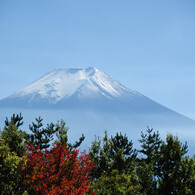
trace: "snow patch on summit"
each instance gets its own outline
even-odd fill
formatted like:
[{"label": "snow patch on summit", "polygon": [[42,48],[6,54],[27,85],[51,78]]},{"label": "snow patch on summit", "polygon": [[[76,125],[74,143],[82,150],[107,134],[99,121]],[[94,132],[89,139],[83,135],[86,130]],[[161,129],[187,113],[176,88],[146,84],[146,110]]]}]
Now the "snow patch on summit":
[{"label": "snow patch on summit", "polygon": [[77,94],[79,94],[78,98],[91,98],[104,97],[109,99],[124,98],[128,98],[134,96],[142,96],[142,95],[124,86],[101,71],[93,67],[91,67],[84,69],[57,69],[45,75],[36,81],[29,85],[23,89],[14,93],[10,98],[19,97],[23,98],[24,97],[31,97],[31,101],[33,101],[33,97],[40,97],[43,99],[47,99],[50,103],[54,104],[58,102],[69,98]]}]

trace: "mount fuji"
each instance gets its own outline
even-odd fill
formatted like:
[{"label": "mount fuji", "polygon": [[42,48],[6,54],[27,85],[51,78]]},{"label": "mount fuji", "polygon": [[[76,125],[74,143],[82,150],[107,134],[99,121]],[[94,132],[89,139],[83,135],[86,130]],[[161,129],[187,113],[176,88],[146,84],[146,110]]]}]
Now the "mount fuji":
[{"label": "mount fuji", "polygon": [[81,129],[82,133],[92,136],[95,134],[98,135],[106,129],[113,132],[124,131],[128,136],[140,135],[140,130],[144,130],[147,126],[162,130],[166,133],[175,133],[187,138],[185,140],[195,139],[195,121],[176,112],[150,99],[136,91],[125,86],[103,72],[93,67],[90,67],[85,69],[58,69],[48,73],[39,79],[24,88],[1,100],[0,101],[0,109],[1,117],[6,117],[5,114],[8,116],[14,112],[23,112],[24,117],[29,118],[30,115],[29,123],[33,121],[36,116],[41,116],[49,122],[62,118],[70,125],[71,129],[75,129],[73,136],[78,134],[78,129]]},{"label": "mount fuji", "polygon": [[3,107],[36,108],[41,108],[64,109],[68,108],[71,109],[78,109],[82,108],[86,110],[100,110],[106,112],[112,111],[113,112],[118,112],[145,113],[154,113],[177,114],[169,109],[155,102],[141,94],[123,85],[109,76],[103,72],[93,67],[90,67],[85,69],[61,69],[55,70],[45,75],[23,89],[16,92],[4,99],[0,101],[0,106]]},{"label": "mount fuji", "polygon": [[85,109],[94,108],[102,108],[105,110],[113,108],[117,106],[121,107],[125,104],[138,105],[143,101],[149,100],[137,92],[130,89],[121,84],[104,73],[93,67],[84,69],[75,69],[55,70],[45,75],[41,78],[21,90],[16,92],[8,97],[0,101],[0,106],[35,108],[68,108],[66,107],[74,108],[85,107]]}]

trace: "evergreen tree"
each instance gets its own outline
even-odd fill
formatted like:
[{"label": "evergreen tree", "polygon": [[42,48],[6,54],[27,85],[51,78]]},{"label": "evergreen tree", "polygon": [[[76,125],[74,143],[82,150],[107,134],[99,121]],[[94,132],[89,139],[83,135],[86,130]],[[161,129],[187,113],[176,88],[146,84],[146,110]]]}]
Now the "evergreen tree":
[{"label": "evergreen tree", "polygon": [[35,119],[36,121],[36,123],[32,122],[32,125],[29,125],[29,128],[32,132],[32,134],[26,134],[26,137],[28,141],[29,139],[29,143],[33,144],[35,147],[39,147],[40,150],[49,148],[50,146],[51,141],[54,139],[54,134],[58,131],[58,127],[56,127],[53,123],[47,124],[46,128],[43,128],[43,122],[42,124],[43,119],[40,117]]},{"label": "evergreen tree", "polygon": [[137,154],[136,150],[133,149],[133,142],[128,140],[128,138],[125,133],[124,137],[120,132],[120,134],[116,133],[115,137],[111,136],[111,145],[110,158],[114,160],[113,161],[112,169],[116,169],[120,172],[119,173],[130,171],[129,170],[131,166],[131,162],[136,159]]},{"label": "evergreen tree", "polygon": [[17,115],[13,114],[13,117],[12,115],[10,122],[6,116],[5,125],[7,127],[10,125],[16,125],[18,127],[22,125],[23,125],[23,120],[22,122],[23,119],[22,114],[21,116],[21,112],[18,116],[18,113]]},{"label": "evergreen tree", "polygon": [[108,138],[108,134],[105,130],[105,133],[102,144],[100,138],[96,138],[94,142],[92,142],[92,145],[90,149],[90,157],[94,160],[96,169],[96,173],[94,173],[94,177],[98,177],[100,176],[102,172],[106,172],[110,173],[113,169],[115,169],[119,171],[119,173],[127,173],[129,170],[131,166],[131,162],[135,160],[137,155],[136,150],[133,149],[133,144],[131,140],[130,142],[125,134],[124,137],[121,133],[119,134],[117,133],[114,137]]},{"label": "evergreen tree", "polygon": [[68,143],[68,134],[67,134],[69,129],[70,128],[66,127],[66,123],[62,120],[61,120],[57,122],[56,127],[58,129],[56,133],[57,138],[58,138],[57,142],[61,142],[60,143],[65,145],[69,150],[72,150],[78,148],[84,140],[85,138],[85,137],[82,133],[82,135],[79,139],[79,140],[75,142],[75,144]]},{"label": "evergreen tree", "polygon": [[94,168],[93,168],[91,173],[92,177],[93,178],[95,179],[100,178],[104,168],[101,168],[100,165],[100,155],[101,145],[101,141],[100,137],[95,136],[95,140],[92,142],[91,147],[89,150],[89,155],[91,160],[92,159],[94,162],[94,166],[95,164]]},{"label": "evergreen tree", "polygon": [[10,120],[10,122],[7,117],[5,121],[5,127],[4,125],[3,131],[0,132],[0,194],[18,194],[20,190],[21,186],[21,182],[23,177],[23,174],[22,169],[20,165],[25,164],[25,158],[21,156],[26,153],[25,152],[24,132],[18,129],[23,123],[22,121],[23,117],[20,115],[22,114],[18,115],[13,114],[13,115]]},{"label": "evergreen tree", "polygon": [[182,189],[181,193],[186,194],[192,194],[194,195],[195,193],[195,154],[193,158],[191,158],[188,156],[187,156],[182,159],[181,166],[182,167],[180,171],[181,171],[180,174],[181,175],[180,177],[182,184]]},{"label": "evergreen tree", "polygon": [[162,141],[160,137],[159,132],[154,132],[152,128],[151,130],[148,126],[146,132],[146,133],[141,132],[141,138],[139,141],[141,144],[141,150],[139,150],[140,153],[144,155],[145,156],[142,156],[139,162],[138,171],[139,176],[142,187],[142,193],[149,194],[157,194],[158,172],[158,168],[159,170],[158,164],[160,148]]},{"label": "evergreen tree", "polygon": [[25,164],[25,158],[23,157],[18,156],[15,152],[11,152],[9,147],[6,143],[5,140],[0,137],[0,194],[5,194],[9,195],[14,194],[23,194],[19,192],[21,188],[21,183],[23,176],[22,166],[20,166]]},{"label": "evergreen tree", "polygon": [[[135,150],[133,150],[133,146],[132,141],[129,141],[126,135],[118,134],[117,132],[116,136],[109,138],[106,131],[101,144],[101,139],[98,137],[96,137],[94,143],[93,141],[89,153],[90,157],[94,162],[95,166],[92,172],[92,176],[94,183],[94,187],[99,192],[96,194],[133,194],[133,189],[139,189],[138,185],[139,186],[137,177],[136,172],[134,168],[135,159],[137,154]],[[136,191],[138,194],[138,190]]]},{"label": "evergreen tree", "polygon": [[141,190],[141,185],[139,184],[139,180],[136,174],[136,172],[132,171],[131,170],[131,174],[119,173],[119,171],[115,169],[113,169],[109,174],[104,172],[101,176],[99,180],[98,180],[93,184],[95,189],[97,189],[97,194],[106,195],[139,195]]},{"label": "evergreen tree", "polygon": [[139,182],[141,187],[141,191],[140,189],[141,194],[148,195],[153,195],[158,194],[157,183],[157,179],[154,177],[156,177],[154,173],[154,168],[152,164],[146,164],[146,162],[142,160],[137,165],[137,174],[139,178]]},{"label": "evergreen tree", "polygon": [[193,180],[194,174],[193,161],[188,158],[183,156],[188,152],[187,147],[188,149],[187,143],[183,144],[179,142],[178,137],[175,137],[171,135],[167,135],[166,142],[163,142],[160,152],[159,167],[160,169],[159,174],[160,178],[159,183],[159,194],[168,194],[166,195],[173,194],[192,194],[192,188],[190,187],[194,181]]},{"label": "evergreen tree", "polygon": [[143,154],[144,154],[144,156],[143,158],[146,164],[150,164],[150,163],[154,165],[155,168],[156,164],[156,163],[158,160],[159,153],[160,147],[162,143],[162,139],[161,139],[158,131],[156,132],[155,133],[152,128],[151,130],[148,126],[146,132],[146,133],[141,132],[141,139],[139,141],[141,144],[141,150],[138,151]]},{"label": "evergreen tree", "polygon": [[23,131],[18,129],[23,123],[22,121],[23,117],[22,116],[17,114],[18,115],[13,114],[10,121],[6,118],[4,129],[0,133],[1,138],[5,141],[6,145],[8,145],[9,148],[11,152],[15,152],[18,156],[20,156],[25,153],[25,144],[24,140],[25,134]]}]

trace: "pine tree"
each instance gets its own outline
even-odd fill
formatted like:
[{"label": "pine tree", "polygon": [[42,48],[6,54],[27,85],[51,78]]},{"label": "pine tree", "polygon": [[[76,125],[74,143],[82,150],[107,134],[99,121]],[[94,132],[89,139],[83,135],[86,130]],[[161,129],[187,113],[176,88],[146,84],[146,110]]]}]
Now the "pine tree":
[{"label": "pine tree", "polygon": [[118,133],[113,137],[109,138],[106,131],[102,140],[97,136],[93,142],[89,152],[90,157],[94,162],[95,166],[92,172],[92,176],[94,183],[94,188],[99,192],[96,194],[132,194],[134,190],[138,194],[140,187],[136,173],[135,166],[135,161],[137,154],[135,150],[133,149],[133,145],[132,141],[129,141],[126,135],[118,134]]},{"label": "pine tree", "polygon": [[23,177],[23,173],[21,167],[22,163],[24,166],[25,162],[25,158],[23,157],[18,156],[15,152],[11,152],[9,147],[6,143],[5,140],[0,137],[0,194],[8,194],[6,195],[16,194],[20,191],[21,183]]},{"label": "pine tree", "polygon": [[154,132],[152,128],[151,130],[148,126],[146,132],[146,133],[141,132],[141,138],[139,141],[141,144],[141,150],[139,150],[140,153],[144,155],[145,156],[142,156],[139,162],[138,171],[138,173],[142,187],[142,193],[151,194],[157,194],[158,173],[159,168],[158,166],[158,162],[160,154],[159,154],[162,141],[160,137],[159,132]]},{"label": "pine tree", "polygon": [[128,140],[128,138],[125,133],[124,137],[120,132],[120,134],[116,133],[115,137],[111,136],[111,149],[110,156],[113,160],[113,162],[112,169],[116,169],[120,172],[118,173],[127,173],[127,169],[129,171],[131,164],[132,161],[136,159],[137,154],[136,150],[133,149],[133,142]]},{"label": "pine tree", "polygon": [[192,188],[190,187],[193,181],[194,174],[193,161],[184,155],[188,152],[187,147],[188,149],[187,143],[183,144],[179,142],[178,137],[175,137],[171,135],[167,135],[166,142],[163,142],[163,143],[160,150],[159,169],[160,168],[159,174],[160,178],[159,183],[159,194],[192,194]]},{"label": "pine tree", "polygon": [[29,128],[32,132],[32,134],[27,134],[26,137],[28,141],[29,139],[29,143],[33,144],[35,147],[39,147],[40,150],[49,148],[50,146],[51,141],[54,139],[54,134],[58,131],[58,127],[56,127],[53,123],[47,124],[46,128],[43,128],[43,122],[42,124],[43,119],[40,117],[35,119],[36,121],[36,123],[32,122],[32,125],[29,125]]},{"label": "pine tree", "polygon": [[57,122],[56,126],[58,130],[57,129],[56,135],[58,139],[57,142],[61,142],[60,143],[65,145],[69,150],[72,150],[78,148],[84,140],[85,138],[85,137],[82,133],[82,135],[79,139],[79,140],[75,142],[75,144],[68,143],[68,132],[69,128],[67,126],[66,128],[66,123],[62,120],[61,120]]},{"label": "pine tree", "polygon": [[162,139],[161,139],[158,131],[156,132],[153,131],[153,129],[151,129],[148,127],[145,134],[142,132],[141,131],[141,135],[142,140],[141,138],[139,141],[141,144],[141,150],[138,151],[143,154],[144,154],[145,158],[143,156],[143,158],[147,165],[148,164],[152,163],[155,167],[157,160],[158,162],[158,156],[161,144],[162,144]]},{"label": "pine tree", "polygon": [[25,158],[21,157],[26,153],[25,147],[24,132],[18,129],[23,123],[22,121],[23,117],[20,115],[22,114],[18,115],[13,114],[9,122],[8,118],[6,118],[5,123],[5,125],[3,129],[0,133],[0,194],[17,194],[20,189],[23,176],[23,173],[20,165],[25,163]]},{"label": "pine tree", "polygon": [[22,116],[17,114],[18,115],[13,114],[13,115],[10,120],[10,122],[6,117],[4,129],[0,133],[1,138],[3,139],[8,146],[11,152],[15,152],[18,156],[20,156],[25,153],[25,139],[24,141],[25,133],[21,130],[19,130],[19,127],[23,124],[22,120],[23,118]]},{"label": "pine tree", "polygon": [[17,115],[13,114],[13,117],[12,115],[10,122],[6,116],[5,125],[7,127],[10,125],[16,125],[18,127],[22,125],[23,125],[23,120],[22,122],[23,118],[21,112],[18,116],[18,113]]}]

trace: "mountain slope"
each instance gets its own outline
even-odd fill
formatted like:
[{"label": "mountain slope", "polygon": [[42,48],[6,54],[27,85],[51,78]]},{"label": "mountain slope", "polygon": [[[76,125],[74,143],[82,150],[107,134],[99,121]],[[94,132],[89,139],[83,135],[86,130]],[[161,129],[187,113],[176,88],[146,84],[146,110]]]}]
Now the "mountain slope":
[{"label": "mountain slope", "polygon": [[144,96],[135,91],[131,90],[110,77],[104,73],[95,68],[91,67],[84,69],[75,69],[55,70],[47,74],[41,78],[21,90],[16,92],[8,97],[2,100],[0,103],[5,106],[32,107],[49,107],[47,106],[58,107],[58,105],[64,107],[76,104],[79,106],[79,104],[83,104],[90,105],[99,103],[101,105],[109,104],[109,102],[116,102],[120,103],[135,99],[143,98]]},{"label": "mountain slope", "polygon": [[167,115],[167,116],[171,114],[177,116],[175,115],[182,117],[179,114],[155,102],[141,94],[135,91],[128,88],[112,78],[103,72],[93,67],[90,67],[85,69],[61,69],[55,70],[45,75],[31,84],[24,88],[16,92],[0,101],[0,106],[3,107],[34,108],[42,108],[63,109],[67,108],[72,109],[80,109],[96,111],[110,112],[122,113],[126,112],[134,114],[156,114],[158,113]]}]

